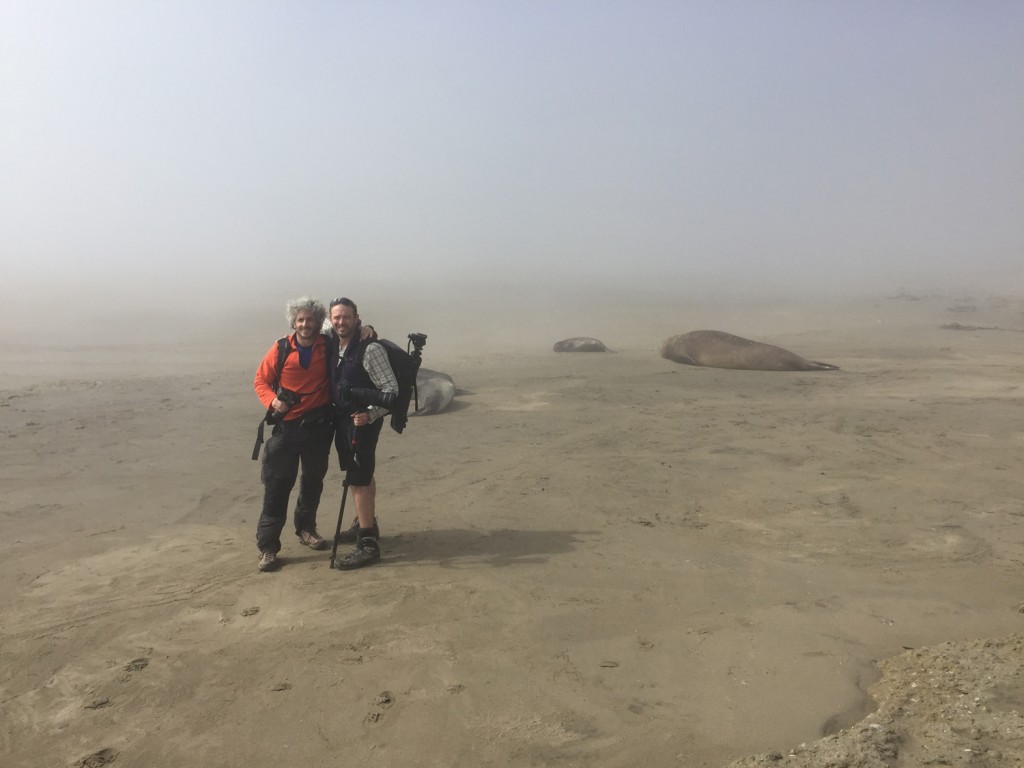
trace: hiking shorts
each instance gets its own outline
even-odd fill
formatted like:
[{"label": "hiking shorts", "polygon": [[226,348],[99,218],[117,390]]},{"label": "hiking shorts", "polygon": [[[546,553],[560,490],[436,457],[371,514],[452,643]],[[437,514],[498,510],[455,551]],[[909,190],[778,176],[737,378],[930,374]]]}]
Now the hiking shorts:
[{"label": "hiking shorts", "polygon": [[345,471],[348,484],[352,486],[368,486],[373,479],[375,467],[375,453],[378,440],[385,418],[380,418],[368,425],[356,428],[352,423],[350,416],[339,417],[335,435],[335,444],[338,454],[340,468]]}]

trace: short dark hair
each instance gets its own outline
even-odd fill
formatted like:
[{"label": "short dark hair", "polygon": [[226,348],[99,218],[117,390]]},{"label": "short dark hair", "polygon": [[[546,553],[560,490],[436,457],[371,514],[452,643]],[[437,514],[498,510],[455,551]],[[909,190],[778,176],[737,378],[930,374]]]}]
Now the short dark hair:
[{"label": "short dark hair", "polygon": [[331,300],[329,307],[332,310],[334,306],[341,305],[350,307],[355,315],[358,315],[357,305],[350,299],[346,297],[339,297]]}]

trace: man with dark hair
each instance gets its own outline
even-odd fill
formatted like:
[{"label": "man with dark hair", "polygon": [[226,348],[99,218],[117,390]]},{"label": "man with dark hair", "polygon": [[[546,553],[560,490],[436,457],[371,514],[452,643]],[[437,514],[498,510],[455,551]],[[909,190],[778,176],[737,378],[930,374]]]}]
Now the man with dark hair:
[{"label": "man with dark hair", "polygon": [[379,532],[375,512],[375,451],[383,420],[398,393],[398,383],[384,348],[371,340],[361,340],[361,326],[356,304],[346,297],[332,300],[330,307],[330,322],[335,332],[328,351],[332,398],[336,408],[336,427],[335,442],[342,470],[346,471],[345,484],[351,489],[357,518],[352,527],[338,535],[338,541],[356,543],[353,552],[335,562],[336,569],[349,570],[368,565],[380,559]]}]

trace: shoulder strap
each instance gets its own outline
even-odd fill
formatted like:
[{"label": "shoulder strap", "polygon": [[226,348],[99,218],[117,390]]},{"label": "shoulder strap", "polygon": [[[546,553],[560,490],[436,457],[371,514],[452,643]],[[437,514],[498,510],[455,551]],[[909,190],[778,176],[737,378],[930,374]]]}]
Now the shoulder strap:
[{"label": "shoulder strap", "polygon": [[278,352],[276,368],[277,380],[277,384],[279,387],[282,372],[286,360],[292,349],[290,342],[290,337],[286,336],[281,338],[277,342],[277,348]]},{"label": "shoulder strap", "polygon": [[377,339],[369,339],[365,340],[361,340],[357,342],[358,346],[355,355],[355,361],[362,367],[366,350],[370,343],[379,340]]},{"label": "shoulder strap", "polygon": [[336,336],[331,332],[322,331],[321,335],[324,351],[327,374],[328,379],[330,380],[339,362],[337,355],[338,351],[338,346],[336,346]]}]

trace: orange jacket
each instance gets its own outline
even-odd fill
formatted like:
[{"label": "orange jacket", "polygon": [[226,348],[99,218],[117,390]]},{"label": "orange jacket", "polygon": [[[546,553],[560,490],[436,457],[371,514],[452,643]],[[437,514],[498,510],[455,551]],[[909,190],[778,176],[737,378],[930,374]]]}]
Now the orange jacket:
[{"label": "orange jacket", "polygon": [[[296,419],[331,402],[328,380],[326,352],[327,346],[325,337],[321,334],[316,335],[311,360],[308,370],[301,367],[294,335],[289,336],[290,351],[285,360],[280,377],[280,386],[297,393],[301,396],[300,401],[285,414],[285,421]],[[269,409],[276,396],[278,382],[277,374],[278,347],[276,341],[257,368],[254,381],[254,388],[262,404]]]}]

